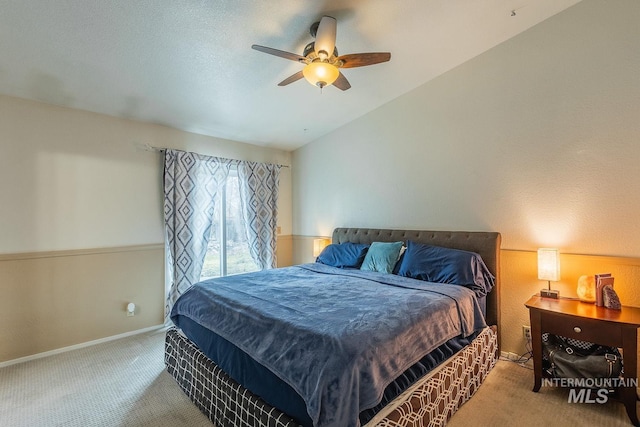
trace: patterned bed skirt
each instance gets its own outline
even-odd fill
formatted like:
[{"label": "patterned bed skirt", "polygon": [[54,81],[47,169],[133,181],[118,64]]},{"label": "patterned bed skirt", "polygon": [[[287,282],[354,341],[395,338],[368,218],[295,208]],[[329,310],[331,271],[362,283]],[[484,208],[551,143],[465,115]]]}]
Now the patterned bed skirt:
[{"label": "patterned bed skirt", "polygon": [[[469,345],[420,380],[388,405],[369,422],[365,427],[419,427],[444,426],[463,403],[470,399],[494,366],[497,359],[497,334],[493,328],[487,328]],[[218,427],[293,427],[298,425],[285,414],[269,405],[233,380],[175,328],[171,328],[167,331],[165,343],[165,362],[168,371],[176,380],[181,388],[203,413]]]}]

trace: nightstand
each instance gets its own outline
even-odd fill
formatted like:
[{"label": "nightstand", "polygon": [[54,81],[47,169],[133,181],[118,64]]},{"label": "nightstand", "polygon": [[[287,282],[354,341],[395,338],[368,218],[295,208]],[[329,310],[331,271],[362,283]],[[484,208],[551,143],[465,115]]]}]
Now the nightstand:
[{"label": "nightstand", "polygon": [[[623,306],[621,310],[614,310],[575,300],[563,299],[551,299],[533,296],[525,304],[530,314],[535,381],[533,391],[539,391],[544,374],[542,366],[542,334],[546,332],[580,340],[592,342],[603,345],[621,348],[623,353],[624,378],[637,379],[637,330],[640,326],[640,308]],[[619,389],[620,399],[625,406],[628,416],[634,425],[639,425],[636,407],[637,395],[635,385],[624,382],[626,386]]]}]

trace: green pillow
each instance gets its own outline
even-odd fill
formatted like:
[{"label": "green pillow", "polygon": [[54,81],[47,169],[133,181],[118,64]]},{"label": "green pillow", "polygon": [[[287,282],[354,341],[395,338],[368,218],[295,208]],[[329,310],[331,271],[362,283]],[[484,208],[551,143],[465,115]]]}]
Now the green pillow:
[{"label": "green pillow", "polygon": [[400,258],[401,250],[403,246],[404,242],[394,242],[390,243],[378,242],[373,242],[370,247],[361,266],[361,270],[365,270],[386,273],[392,273],[395,265]]}]

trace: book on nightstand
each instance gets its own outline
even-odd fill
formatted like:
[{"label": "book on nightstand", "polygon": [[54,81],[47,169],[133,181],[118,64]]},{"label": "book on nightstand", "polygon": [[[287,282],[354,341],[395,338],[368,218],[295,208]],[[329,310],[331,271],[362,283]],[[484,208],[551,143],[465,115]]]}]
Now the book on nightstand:
[{"label": "book on nightstand", "polygon": [[609,272],[605,274],[601,274],[595,275],[596,289],[596,306],[600,306],[600,307],[604,306],[604,300],[603,296],[605,287],[609,286],[613,288],[614,281],[614,277]]}]

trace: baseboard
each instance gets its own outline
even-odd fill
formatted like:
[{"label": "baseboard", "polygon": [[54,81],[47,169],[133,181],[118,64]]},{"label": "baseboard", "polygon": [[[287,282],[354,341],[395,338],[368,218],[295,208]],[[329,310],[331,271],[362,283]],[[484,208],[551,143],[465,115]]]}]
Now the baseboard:
[{"label": "baseboard", "polygon": [[157,325],[141,329],[120,334],[78,344],[27,356],[3,362],[0,362],[0,368],[46,357],[70,351],[95,345],[127,337],[152,331],[164,329],[167,325]]}]

